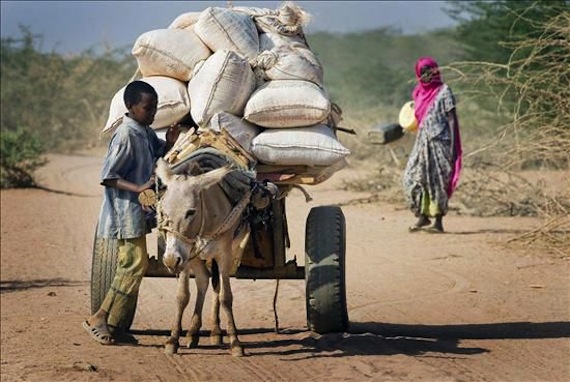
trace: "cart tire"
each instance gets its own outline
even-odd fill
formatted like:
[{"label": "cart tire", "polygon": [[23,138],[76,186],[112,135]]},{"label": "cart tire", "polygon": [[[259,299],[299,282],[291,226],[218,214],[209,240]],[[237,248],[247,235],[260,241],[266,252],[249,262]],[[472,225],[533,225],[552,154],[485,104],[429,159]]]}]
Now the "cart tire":
[{"label": "cart tire", "polygon": [[[91,276],[91,313],[93,314],[98,311],[109,289],[114,278],[117,264],[118,250],[118,239],[98,238],[95,234],[93,245]],[[132,324],[136,310],[136,303],[134,308],[128,313],[123,322],[119,323],[119,327],[125,330],[129,330]]]},{"label": "cart tire", "polygon": [[341,209],[335,206],[320,206],[312,208],[306,221],[305,254],[306,310],[308,327],[311,331],[321,334],[333,332],[345,332],[348,328],[348,318],[346,298],[345,275],[345,252],[346,248],[345,233],[345,218]]}]

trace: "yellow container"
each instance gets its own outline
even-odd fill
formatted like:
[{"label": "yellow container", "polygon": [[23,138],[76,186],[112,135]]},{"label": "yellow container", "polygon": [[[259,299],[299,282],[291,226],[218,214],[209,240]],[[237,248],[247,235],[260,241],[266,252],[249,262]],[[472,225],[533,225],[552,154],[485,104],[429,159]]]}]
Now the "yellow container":
[{"label": "yellow container", "polygon": [[418,128],[417,121],[414,112],[414,101],[409,101],[404,104],[400,111],[399,116],[399,124],[405,131],[410,132],[416,132]]}]

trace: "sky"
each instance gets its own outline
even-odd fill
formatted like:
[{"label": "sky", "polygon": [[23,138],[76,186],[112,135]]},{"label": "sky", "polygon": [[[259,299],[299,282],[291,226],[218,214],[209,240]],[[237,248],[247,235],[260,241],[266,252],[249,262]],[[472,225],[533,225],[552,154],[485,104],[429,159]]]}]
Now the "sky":
[{"label": "sky", "polygon": [[[1,10],[1,37],[21,37],[20,25],[29,27],[32,33],[42,36],[40,50],[74,54],[91,48],[96,49],[106,46],[113,48],[131,47],[141,34],[151,30],[165,28],[179,15],[186,12],[199,12],[211,6],[227,8],[230,2],[233,6],[247,6],[273,9],[277,9],[284,3],[280,1],[20,1],[9,1],[1,0],[0,4]],[[348,33],[387,27],[392,27],[405,33],[419,33],[437,28],[454,26],[454,22],[444,13],[445,1],[405,1],[293,1],[312,15],[311,21],[305,29],[306,34],[322,31],[337,33]]]}]

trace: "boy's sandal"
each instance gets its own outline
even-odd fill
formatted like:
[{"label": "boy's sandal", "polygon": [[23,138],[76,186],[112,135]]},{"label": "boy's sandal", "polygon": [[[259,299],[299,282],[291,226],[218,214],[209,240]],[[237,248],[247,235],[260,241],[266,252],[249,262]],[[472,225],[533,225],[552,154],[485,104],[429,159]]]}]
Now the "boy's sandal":
[{"label": "boy's sandal", "polygon": [[85,320],[82,325],[89,335],[96,341],[103,345],[111,345],[115,343],[115,342],[109,331],[102,327],[91,326],[87,320]]}]

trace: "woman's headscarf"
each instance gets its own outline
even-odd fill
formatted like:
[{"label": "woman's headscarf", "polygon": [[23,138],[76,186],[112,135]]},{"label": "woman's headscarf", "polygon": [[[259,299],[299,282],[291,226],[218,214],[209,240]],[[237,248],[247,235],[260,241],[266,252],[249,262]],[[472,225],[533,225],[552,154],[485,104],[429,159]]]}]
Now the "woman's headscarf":
[{"label": "woman's headscarf", "polygon": [[[415,68],[415,72],[418,83],[414,89],[412,94],[414,102],[415,115],[418,123],[418,127],[421,127],[421,123],[427,112],[434,101],[436,96],[443,85],[437,62],[431,57],[421,57],[416,63]],[[432,74],[430,82],[426,83],[421,81],[421,76],[422,68],[427,67],[432,68]]]}]

